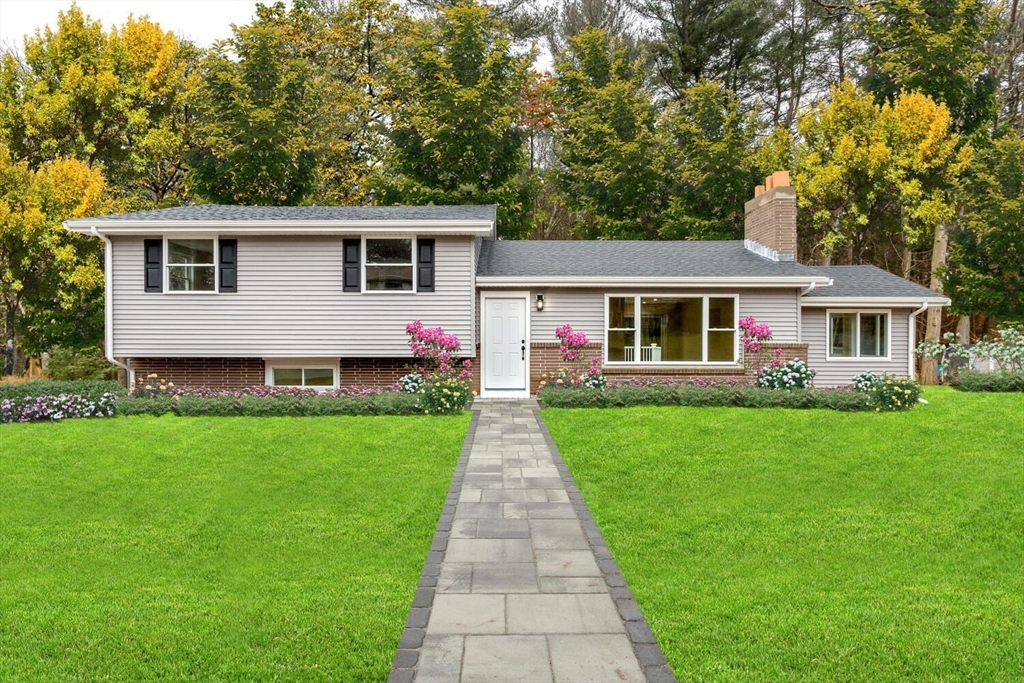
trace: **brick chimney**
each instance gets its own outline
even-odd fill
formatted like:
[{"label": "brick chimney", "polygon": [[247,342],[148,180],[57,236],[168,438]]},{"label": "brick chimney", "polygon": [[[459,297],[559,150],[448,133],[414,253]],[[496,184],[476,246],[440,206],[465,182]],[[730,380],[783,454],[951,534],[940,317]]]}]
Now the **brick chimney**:
[{"label": "brick chimney", "polygon": [[795,261],[797,244],[797,206],[795,189],[790,186],[789,172],[785,171],[777,171],[766,178],[764,185],[760,185],[755,188],[755,197],[745,203],[745,247],[761,256],[777,261]]}]

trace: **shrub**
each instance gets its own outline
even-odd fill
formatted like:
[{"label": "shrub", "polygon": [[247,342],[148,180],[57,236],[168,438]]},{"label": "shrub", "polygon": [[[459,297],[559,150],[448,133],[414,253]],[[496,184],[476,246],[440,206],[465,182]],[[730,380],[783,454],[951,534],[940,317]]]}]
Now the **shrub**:
[{"label": "shrub", "polygon": [[545,407],[557,408],[610,407],[622,407],[648,405],[665,406],[778,408],[818,408],[842,411],[863,411],[872,409],[873,405],[863,393],[853,391],[848,388],[828,389],[795,389],[788,391],[771,391],[743,385],[700,386],[693,384],[665,383],[625,384],[607,386],[603,392],[590,392],[548,386],[539,393]]},{"label": "shrub", "polygon": [[398,383],[401,392],[412,394],[416,394],[424,382],[423,376],[418,373],[414,372],[406,375],[400,378]]},{"label": "shrub", "polygon": [[123,397],[125,390],[117,381],[99,380],[76,380],[66,381],[44,380],[30,380],[25,382],[7,383],[0,383],[0,399],[18,399],[28,397],[40,397],[66,395],[77,395],[95,400],[108,393]]},{"label": "shrub", "polygon": [[878,379],[877,375],[869,371],[860,373],[851,379],[851,385],[854,390],[865,392],[869,390],[870,388]]},{"label": "shrub", "polygon": [[410,336],[409,347],[413,354],[423,365],[415,372],[423,378],[423,383],[416,391],[421,400],[422,409],[426,412],[449,413],[463,410],[472,396],[470,387],[472,360],[460,359],[461,343],[456,335],[446,335],[441,327],[426,328],[417,320],[406,326],[406,332]]},{"label": "shrub", "polygon": [[279,392],[263,394],[238,392],[206,393],[199,392],[168,395],[132,397],[122,400],[119,405],[119,413],[129,415],[228,416],[264,417],[279,416],[381,415],[405,415],[420,413],[417,396],[392,390],[362,394],[340,394],[336,392]]},{"label": "shrub", "polygon": [[813,378],[816,373],[808,367],[804,361],[798,359],[794,359],[779,365],[773,364],[758,371],[756,386],[763,389],[784,390],[801,389],[810,387]]},{"label": "shrub", "polygon": [[64,419],[95,417],[111,417],[115,415],[117,406],[117,395],[111,392],[97,395],[68,394],[28,396],[0,399],[0,423],[24,422],[44,420],[56,421]]},{"label": "shrub", "polygon": [[459,412],[465,409],[471,398],[471,393],[467,383],[456,378],[438,378],[424,383],[417,394],[420,400],[419,405],[423,412],[442,414],[449,414]]},{"label": "shrub", "polygon": [[79,350],[61,347],[54,347],[50,352],[50,356],[45,375],[54,380],[116,380],[118,369],[104,358],[100,350],[94,347]]},{"label": "shrub", "polygon": [[584,332],[574,332],[570,324],[557,327],[554,334],[559,341],[559,353],[561,361],[566,364],[549,373],[542,373],[538,387],[538,392],[549,384],[556,386],[583,389],[603,390],[607,381],[601,370],[601,359],[599,355],[590,359],[589,368],[582,351],[591,343]]},{"label": "shrub", "polygon": [[1001,371],[997,372],[979,372],[961,371],[954,386],[964,391],[979,392],[1019,392],[1024,391],[1024,371],[1012,372]]},{"label": "shrub", "polygon": [[870,399],[873,407],[879,411],[895,411],[908,410],[918,403],[920,396],[920,388],[914,380],[885,373],[874,381],[868,388],[866,392]]}]

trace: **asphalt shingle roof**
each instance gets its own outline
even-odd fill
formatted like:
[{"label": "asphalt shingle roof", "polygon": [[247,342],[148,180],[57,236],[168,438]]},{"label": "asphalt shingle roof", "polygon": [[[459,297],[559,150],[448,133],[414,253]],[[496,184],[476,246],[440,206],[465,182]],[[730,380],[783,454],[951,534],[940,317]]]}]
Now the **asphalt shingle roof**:
[{"label": "asphalt shingle roof", "polygon": [[482,277],[670,277],[792,277],[822,275],[817,269],[794,262],[776,262],[757,255],[746,249],[742,241],[562,241],[548,240],[526,241],[484,239],[478,261],[478,275]]},{"label": "asphalt shingle roof", "polygon": [[935,298],[944,296],[929,289],[871,265],[857,266],[819,266],[815,269],[833,278],[834,282],[832,286],[816,288],[804,296],[810,298],[846,297],[896,298]]},{"label": "asphalt shingle roof", "polygon": [[447,220],[494,221],[496,206],[492,205],[414,206],[300,206],[294,207],[272,206],[192,205],[131,213],[95,217],[95,220],[114,221],[294,221],[379,220],[384,221]]}]

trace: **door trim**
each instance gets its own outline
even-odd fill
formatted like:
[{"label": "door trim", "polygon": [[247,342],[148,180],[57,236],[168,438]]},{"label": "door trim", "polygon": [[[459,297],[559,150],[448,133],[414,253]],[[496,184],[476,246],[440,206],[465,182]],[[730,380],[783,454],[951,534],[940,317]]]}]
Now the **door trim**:
[{"label": "door trim", "polygon": [[[497,290],[480,292],[480,388],[480,397],[485,398],[505,397],[510,398],[529,398],[530,394],[531,378],[530,372],[531,364],[531,312],[530,299],[531,293],[527,291],[508,291]],[[524,331],[526,342],[524,375],[526,382],[526,389],[497,389],[487,390],[486,385],[486,342],[487,338],[486,305],[487,299],[522,299],[525,303],[525,327]]]}]

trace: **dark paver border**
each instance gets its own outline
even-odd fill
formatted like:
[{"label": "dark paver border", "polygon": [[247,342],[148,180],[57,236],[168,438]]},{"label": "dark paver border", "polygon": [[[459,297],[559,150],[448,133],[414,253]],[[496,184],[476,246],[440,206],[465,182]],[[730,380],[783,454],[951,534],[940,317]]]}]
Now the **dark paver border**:
[{"label": "dark paver border", "polygon": [[574,510],[578,516],[581,524],[620,616],[624,623],[638,660],[649,683],[676,683],[676,678],[625,580],[584,499],[538,409],[533,412],[562,480]]},{"label": "dark paver border", "polygon": [[412,683],[425,635],[425,628],[429,619],[441,566],[444,558],[474,439],[480,416],[480,410],[474,410],[472,418],[451,482],[412,604],[402,634],[388,679],[388,683]]}]

